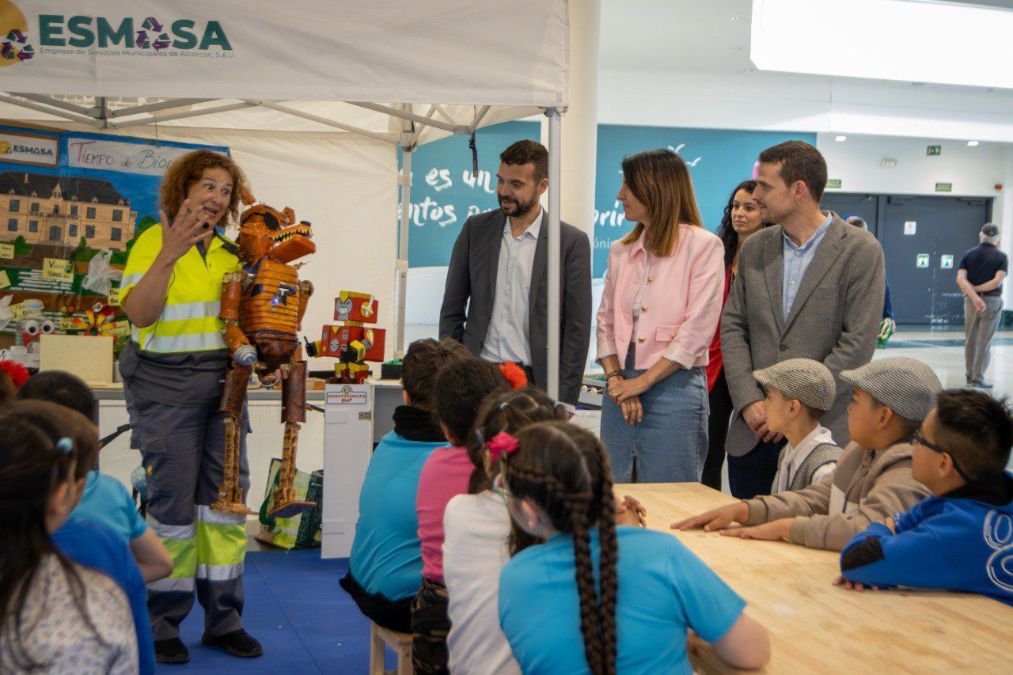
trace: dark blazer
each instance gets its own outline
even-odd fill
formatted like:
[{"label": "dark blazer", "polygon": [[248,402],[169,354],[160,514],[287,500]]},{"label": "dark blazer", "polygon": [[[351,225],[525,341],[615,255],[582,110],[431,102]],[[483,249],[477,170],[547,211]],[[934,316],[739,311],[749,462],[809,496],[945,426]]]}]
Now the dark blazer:
[{"label": "dark blazer", "polygon": [[[500,209],[468,217],[453,247],[440,316],[439,337],[459,340],[476,356],[481,354],[490,323],[496,290],[499,254],[506,217]],[[559,400],[576,405],[586,364],[591,329],[591,257],[588,236],[579,228],[560,222],[561,258],[561,330],[559,376]],[[528,339],[535,385],[544,389],[547,383],[547,296],[548,214],[545,214],[536,247],[529,298]]]},{"label": "dark blazer", "polygon": [[843,448],[849,441],[846,410],[853,389],[838,378],[841,370],[857,368],[869,362],[875,350],[884,301],[885,271],[882,247],[872,234],[848,224],[834,213],[832,222],[813,256],[786,321],[782,309],[783,255],[782,226],[766,227],[747,239],[740,254],[739,271],[728,297],[721,324],[721,346],[726,378],[735,410],[725,446],[730,456],[746,455],[759,441],[741,417],[742,408],[765,397],[751,372],[797,356],[819,360],[834,373],[837,387],[835,402],[820,422],[832,432],[835,443]]}]

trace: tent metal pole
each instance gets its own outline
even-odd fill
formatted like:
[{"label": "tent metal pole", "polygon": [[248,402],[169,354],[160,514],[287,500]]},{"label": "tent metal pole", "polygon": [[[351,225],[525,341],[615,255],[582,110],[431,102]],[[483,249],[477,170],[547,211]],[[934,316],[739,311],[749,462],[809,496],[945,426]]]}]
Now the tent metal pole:
[{"label": "tent metal pole", "polygon": [[547,312],[547,380],[546,392],[552,399],[559,400],[559,363],[561,330],[560,317],[561,312],[560,241],[560,209],[561,165],[560,146],[561,126],[560,111],[555,108],[547,108],[544,113],[548,118],[549,182],[548,213]]},{"label": "tent metal pole", "polygon": [[31,101],[88,117],[97,117],[98,113],[93,109],[63,101],[49,96],[28,93],[10,92],[11,94]]},{"label": "tent metal pole", "polygon": [[368,137],[383,142],[397,145],[397,141],[392,135],[369,131],[355,126],[334,121],[327,118],[295,109],[268,101],[261,101],[257,104],[263,107],[328,126],[352,133]]},{"label": "tent metal pole", "polygon": [[467,134],[471,131],[467,126],[444,123],[437,120],[389,106],[367,102],[349,102],[350,104],[403,119],[439,128],[454,134]]},{"label": "tent metal pole", "polygon": [[492,106],[486,105],[480,107],[476,113],[470,126],[471,131],[475,131],[479,126],[481,122],[489,111]]},{"label": "tent metal pole", "polygon": [[97,127],[101,126],[101,123],[91,117],[82,116],[70,113],[45,105],[35,103],[19,98],[0,93],[0,102],[2,102],[66,119],[75,122],[90,126]]},{"label": "tent metal pole", "polygon": [[132,116],[151,112],[155,112],[203,103],[216,99],[198,98],[188,98],[186,99],[173,99],[154,103],[116,109],[108,112],[107,117],[111,119],[115,118]]},{"label": "tent metal pole", "polygon": [[414,144],[403,147],[402,170],[399,178],[401,211],[400,215],[398,257],[396,268],[397,277],[396,282],[397,303],[396,318],[396,333],[394,358],[403,358],[405,351],[405,323],[408,265],[408,247],[411,193],[412,160]]},{"label": "tent metal pole", "polygon": [[232,111],[256,106],[258,102],[248,102],[244,101],[236,103],[198,110],[192,110],[155,117],[135,120],[129,120],[121,122],[109,123],[107,128],[114,129],[119,129],[137,126],[143,126],[151,124],[212,114]]}]

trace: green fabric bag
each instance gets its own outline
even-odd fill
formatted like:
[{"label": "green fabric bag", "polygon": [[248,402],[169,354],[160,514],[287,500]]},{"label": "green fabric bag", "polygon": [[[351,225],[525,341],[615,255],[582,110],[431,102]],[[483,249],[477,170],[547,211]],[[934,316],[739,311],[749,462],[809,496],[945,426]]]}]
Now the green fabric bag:
[{"label": "green fabric bag", "polygon": [[270,510],[274,508],[273,494],[278,485],[281,462],[279,458],[272,458],[264,500],[260,508],[259,517],[261,525],[260,531],[256,536],[257,540],[284,549],[298,549],[321,548],[321,525],[323,470],[318,470],[311,473],[296,470],[293,485],[298,500],[317,502],[315,508],[290,518],[276,518],[269,515]]}]

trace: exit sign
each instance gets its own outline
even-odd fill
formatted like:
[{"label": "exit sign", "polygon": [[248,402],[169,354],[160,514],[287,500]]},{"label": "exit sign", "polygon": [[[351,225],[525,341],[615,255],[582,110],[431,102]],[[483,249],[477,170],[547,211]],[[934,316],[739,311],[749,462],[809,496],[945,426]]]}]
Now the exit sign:
[{"label": "exit sign", "polygon": [[826,184],[826,188],[831,189],[840,189],[842,186],[842,179],[828,179]]},{"label": "exit sign", "polygon": [[941,145],[927,145],[927,156],[936,156],[941,155]]},{"label": "exit sign", "polygon": [[947,193],[952,192],[952,183],[946,182],[936,182],[935,185],[935,192],[945,192]]}]

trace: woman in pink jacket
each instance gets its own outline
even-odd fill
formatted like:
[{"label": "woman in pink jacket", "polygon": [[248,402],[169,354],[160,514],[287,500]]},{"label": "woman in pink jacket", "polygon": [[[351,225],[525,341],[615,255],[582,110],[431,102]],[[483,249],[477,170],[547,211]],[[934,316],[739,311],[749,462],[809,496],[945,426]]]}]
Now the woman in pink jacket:
[{"label": "woman in pink jacket", "polygon": [[678,155],[665,149],[640,153],[622,160],[623,183],[617,198],[623,205],[626,219],[637,223],[633,230],[610,248],[603,295],[597,316],[598,359],[605,370],[607,385],[602,407],[601,438],[609,454],[616,482],[666,482],[699,481],[707,449],[708,391],[704,369],[708,362],[708,349],[719,321],[724,277],[723,250],[720,238],[702,227],[688,168]]}]

